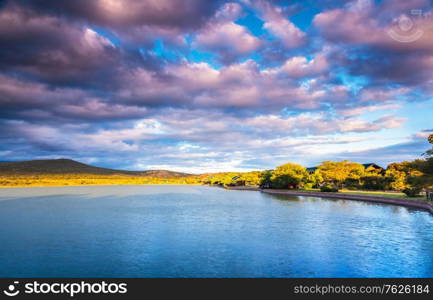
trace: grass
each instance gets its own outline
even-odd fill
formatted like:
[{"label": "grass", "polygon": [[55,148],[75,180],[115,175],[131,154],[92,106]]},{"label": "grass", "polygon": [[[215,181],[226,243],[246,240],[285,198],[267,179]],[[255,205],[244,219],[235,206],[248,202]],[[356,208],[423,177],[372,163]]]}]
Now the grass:
[{"label": "grass", "polygon": [[414,197],[410,197],[401,192],[396,192],[376,191],[363,191],[341,190],[340,192],[344,194],[359,195],[372,196],[388,198],[396,198],[410,200],[415,200],[413,199],[420,200],[424,200],[425,198],[424,196]]},{"label": "grass", "polygon": [[[340,190],[339,190],[338,194],[345,195],[354,195],[378,197],[389,198],[409,200],[419,200],[428,201],[424,195],[423,195],[416,197],[409,197],[403,193],[402,192],[394,191],[372,191],[354,190],[342,189]],[[278,190],[285,191],[306,192],[304,193],[313,192],[320,192],[320,189],[316,189],[312,188],[313,189],[300,189],[296,190],[280,189],[275,189]],[[242,189],[246,187],[244,187],[238,187],[238,189]],[[324,196],[328,193],[323,192]]]},{"label": "grass", "polygon": [[[342,194],[352,195],[371,196],[389,198],[403,199],[408,200],[428,200],[423,195],[416,197],[409,197],[403,193],[402,192],[394,191],[372,191],[354,190],[342,189],[337,193]],[[306,190],[299,190],[297,191],[304,192],[320,192],[320,190],[318,189],[308,189]]]},{"label": "grass", "polygon": [[0,175],[0,187],[33,187],[56,186],[69,186],[92,185],[134,185],[157,184],[192,184],[196,183],[196,179],[192,177],[170,178],[157,178],[153,177],[131,176],[120,174],[112,175],[90,174],[46,174],[34,175],[28,174],[30,175]]}]

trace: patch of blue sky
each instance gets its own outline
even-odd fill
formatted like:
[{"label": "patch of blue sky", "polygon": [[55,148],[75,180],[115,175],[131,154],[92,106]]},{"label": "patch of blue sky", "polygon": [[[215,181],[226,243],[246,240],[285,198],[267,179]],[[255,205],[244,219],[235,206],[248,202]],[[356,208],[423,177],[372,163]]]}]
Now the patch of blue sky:
[{"label": "patch of blue sky", "polygon": [[430,100],[419,102],[413,103],[407,103],[400,108],[397,115],[402,117],[413,116],[417,117],[411,117],[406,121],[405,126],[405,130],[409,133],[418,132],[427,129],[433,129],[433,119],[432,115],[433,111],[433,98],[428,99]]},{"label": "patch of blue sky", "polygon": [[259,37],[265,34],[266,32],[263,27],[264,22],[259,18],[257,16],[255,12],[247,9],[245,15],[238,19],[235,23],[239,25],[247,27],[250,32],[257,37]]},{"label": "patch of blue sky", "polygon": [[97,26],[92,26],[91,29],[100,35],[104,37],[109,40],[112,44],[116,46],[121,44],[122,43],[120,39],[114,34],[108,30],[102,28]]},{"label": "patch of blue sky", "polygon": [[186,141],[180,141],[178,142],[177,142],[176,146],[179,150],[187,152],[191,152],[199,150],[206,150],[210,149],[208,147],[204,147],[197,144],[194,144],[190,142]]},{"label": "patch of blue sky", "polygon": [[217,56],[214,53],[202,51],[195,49],[191,49],[185,57],[189,62],[194,63],[205,63],[209,64],[212,68],[217,70],[221,68],[222,64],[218,62]]},{"label": "patch of blue sky", "polygon": [[[349,151],[361,151],[385,147],[400,143],[405,140],[410,141],[410,135],[404,134],[398,129],[381,129],[379,135],[378,132],[363,132],[341,133],[325,136],[330,139],[340,140],[348,140],[348,143],[322,143],[318,152],[317,155],[320,155],[319,151],[324,155]],[[358,162],[363,163],[363,160]],[[374,161],[374,158],[370,159]]]},{"label": "patch of blue sky", "polygon": [[154,45],[152,49],[152,52],[159,57],[163,58],[168,61],[175,62],[173,61],[178,61],[182,55],[182,53],[177,49],[173,47],[169,47],[165,45],[164,41],[161,39],[156,39],[154,43]]},{"label": "patch of blue sky", "polygon": [[222,66],[222,64],[218,62],[216,54],[211,52],[205,51],[201,49],[196,49],[198,48],[194,46],[195,35],[189,34],[184,37],[187,44],[188,52],[187,50],[185,54],[184,52],[184,57],[188,62],[195,63],[207,63],[213,68],[219,70]]},{"label": "patch of blue sky", "polygon": [[299,28],[303,31],[305,32],[311,29],[313,19],[316,14],[320,13],[320,9],[316,6],[305,6],[305,7],[301,9],[290,17],[290,21],[291,21]]},{"label": "patch of blue sky", "polygon": [[361,89],[369,84],[369,79],[365,76],[354,76],[349,74],[343,70],[334,70],[335,73],[334,73],[336,77],[340,80],[342,84],[346,86],[346,88],[350,91],[355,95],[359,94],[358,93]]},{"label": "patch of blue sky", "polygon": [[168,138],[162,137],[161,138],[157,138],[150,140],[147,141],[143,144],[156,145],[163,146],[161,145],[167,146],[171,146],[175,147],[178,143],[178,140],[174,138],[166,137]]}]

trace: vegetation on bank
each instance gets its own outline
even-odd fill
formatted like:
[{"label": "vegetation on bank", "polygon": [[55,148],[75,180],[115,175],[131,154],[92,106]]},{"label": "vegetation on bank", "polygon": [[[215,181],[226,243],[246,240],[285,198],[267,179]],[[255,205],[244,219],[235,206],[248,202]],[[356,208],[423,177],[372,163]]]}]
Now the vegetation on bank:
[{"label": "vegetation on bank", "polygon": [[[385,197],[394,197],[393,192],[402,192],[406,195],[399,194],[400,198],[415,197],[420,196],[422,191],[433,187],[433,148],[424,153],[423,158],[412,161],[407,161],[390,164],[386,169],[379,168],[373,164],[367,166],[358,163],[347,161],[326,161],[316,168],[309,172],[306,168],[298,164],[289,163],[279,166],[275,169],[261,172],[212,174],[204,183],[228,186],[260,186],[264,188],[309,190],[314,189],[324,192],[337,192],[343,189],[347,192],[365,194],[369,191],[381,191]],[[433,144],[433,134],[428,137],[428,143]]]},{"label": "vegetation on bank", "polygon": [[[340,189],[342,190],[338,190],[338,193],[342,195],[356,195],[365,196],[376,197],[385,198],[400,199],[409,200],[414,198],[408,196],[402,192],[398,191],[376,191],[362,190],[358,190]],[[304,193],[313,192],[320,192],[320,189],[316,189],[312,188],[314,189],[299,189],[295,191],[298,192],[306,192]]]},{"label": "vegetation on bank", "polygon": [[[160,184],[201,184],[227,186],[252,186],[266,188],[311,190],[327,192],[337,192],[366,194],[377,193],[371,191],[383,191],[380,196],[405,198],[419,196],[422,191],[429,188],[433,188],[433,149],[426,151],[421,159],[390,164],[386,170],[373,165],[367,166],[358,163],[347,161],[326,161],[312,171],[298,164],[288,163],[277,167],[273,170],[246,172],[230,172],[194,175],[164,171],[146,171],[142,172],[120,171],[87,166],[81,169],[69,160],[57,161],[64,169],[66,163],[80,171],[68,173],[59,173],[56,169],[48,173],[42,173],[35,169],[25,172],[25,168],[20,164],[20,169],[10,167],[6,173],[0,166],[0,186],[5,187],[83,185],[121,185]],[[428,137],[429,143],[433,144],[433,134]],[[405,197],[401,192],[405,193]]]},{"label": "vegetation on bank", "polygon": [[180,178],[178,177],[160,178],[156,177],[131,176],[119,174],[110,175],[90,174],[24,174],[20,175],[0,175],[0,187],[24,187],[37,186],[41,187],[46,186],[67,186],[90,185],[131,185],[154,184],[198,184],[195,178],[185,177]]}]

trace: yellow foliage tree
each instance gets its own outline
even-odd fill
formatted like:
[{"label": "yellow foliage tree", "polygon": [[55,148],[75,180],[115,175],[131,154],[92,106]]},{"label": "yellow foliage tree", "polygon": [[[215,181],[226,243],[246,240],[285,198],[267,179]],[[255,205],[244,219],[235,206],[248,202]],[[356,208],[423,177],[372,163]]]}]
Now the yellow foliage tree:
[{"label": "yellow foliage tree", "polygon": [[363,176],[364,172],[364,166],[358,163],[348,161],[344,160],[339,162],[329,161],[325,161],[319,166],[318,171],[324,180],[326,182],[331,183],[339,187],[341,187],[345,181],[349,179],[353,181],[354,180],[359,180]]}]

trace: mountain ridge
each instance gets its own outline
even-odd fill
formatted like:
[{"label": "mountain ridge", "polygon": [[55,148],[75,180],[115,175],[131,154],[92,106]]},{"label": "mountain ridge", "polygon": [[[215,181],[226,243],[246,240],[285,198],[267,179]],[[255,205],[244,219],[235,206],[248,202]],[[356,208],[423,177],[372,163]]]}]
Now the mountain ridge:
[{"label": "mountain ridge", "polygon": [[156,170],[134,171],[122,170],[99,167],[86,164],[70,159],[62,158],[60,159],[34,160],[10,162],[0,162],[0,174],[12,174],[16,175],[25,174],[31,174],[35,175],[40,174],[86,174],[109,175],[114,175],[118,174],[125,175],[143,177],[176,178],[181,177],[191,176],[191,174],[184,173],[165,170]]}]

